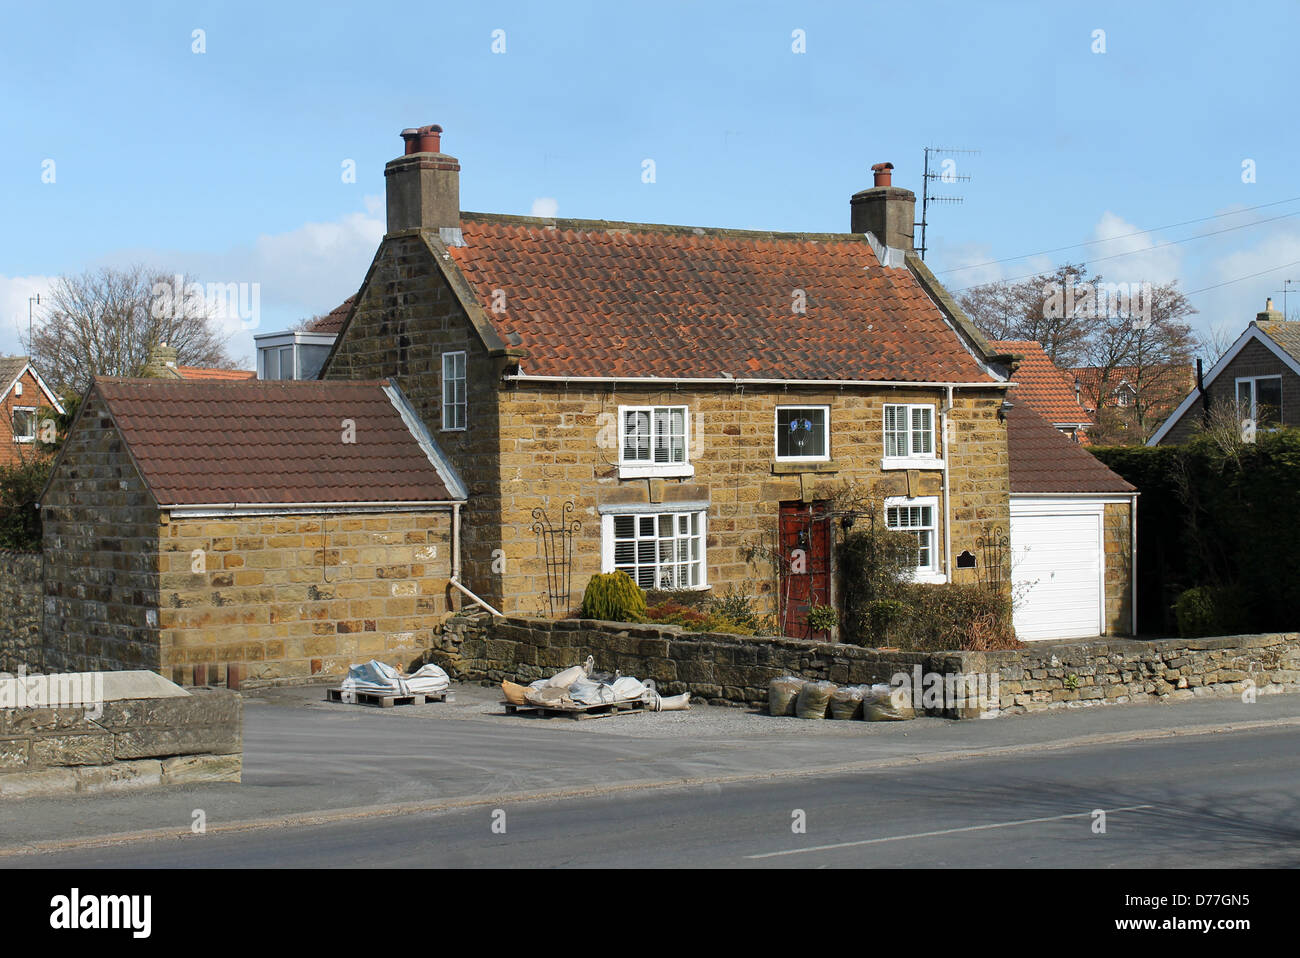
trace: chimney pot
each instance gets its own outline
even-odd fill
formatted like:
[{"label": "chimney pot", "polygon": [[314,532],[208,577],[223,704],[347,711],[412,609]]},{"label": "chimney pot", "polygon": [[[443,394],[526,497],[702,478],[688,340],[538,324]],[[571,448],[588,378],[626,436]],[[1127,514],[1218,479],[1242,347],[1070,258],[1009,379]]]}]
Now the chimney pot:
[{"label": "chimney pot", "polygon": [[855,193],[851,200],[851,231],[855,233],[871,233],[878,242],[888,247],[910,252],[914,249],[913,240],[916,198],[914,192],[891,185],[893,164],[886,162],[873,165],[874,187]]},{"label": "chimney pot", "polygon": [[871,168],[874,175],[874,187],[887,187],[892,185],[892,172],[894,165],[890,162],[874,164]]}]

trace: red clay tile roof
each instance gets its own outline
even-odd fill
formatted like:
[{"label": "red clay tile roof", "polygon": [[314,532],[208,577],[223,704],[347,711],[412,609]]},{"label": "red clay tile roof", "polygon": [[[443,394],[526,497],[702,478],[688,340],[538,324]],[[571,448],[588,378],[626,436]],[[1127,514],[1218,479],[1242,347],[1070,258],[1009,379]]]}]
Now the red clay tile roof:
[{"label": "red clay tile roof", "polygon": [[[1153,403],[1178,402],[1195,386],[1195,366],[1179,364],[1175,365],[1149,367],[1142,373]],[[1114,394],[1125,382],[1131,386],[1138,379],[1138,368],[1131,366],[1116,366],[1111,368],[1107,377],[1108,396],[1102,397],[1098,396],[1102,367],[1075,367],[1070,371],[1080,382],[1086,401],[1091,402],[1104,398],[1103,405],[1108,407],[1116,404]]]},{"label": "red clay tile roof", "polygon": [[[855,380],[915,382],[998,382],[984,370],[907,268],[882,268],[865,237],[852,234],[800,235],[461,214],[463,244],[449,250],[502,341],[527,351],[520,372],[543,376]],[[806,312],[795,311],[801,295],[806,298]]]},{"label": "red clay tile roof", "polygon": [[182,379],[189,381],[236,381],[252,379],[256,379],[257,375],[256,371],[223,369],[200,367],[177,366],[176,370]]},{"label": "red clay tile roof", "polygon": [[1023,355],[1023,359],[1011,378],[1018,384],[1009,393],[1009,397],[1023,402],[1053,424],[1090,424],[1094,421],[1088,411],[1079,404],[1072,375],[1068,374],[1053,363],[1040,343],[1033,341],[994,341],[989,344],[1000,351]]},{"label": "red clay tile roof", "polygon": [[[103,398],[144,479],[160,505],[223,505],[437,501],[452,500],[447,483],[380,383],[300,381],[185,382],[180,380],[97,378],[86,403],[97,393]],[[355,443],[343,442],[344,419],[355,422]],[[452,486],[461,482],[450,473]]]},{"label": "red clay tile roof", "polygon": [[305,327],[306,331],[316,333],[329,333],[336,334],[340,332],[353,303],[356,295],[350,297],[337,307],[324,316],[317,318]]},{"label": "red clay tile roof", "polygon": [[1103,464],[1084,448],[1059,431],[1023,401],[1013,403],[1007,414],[1008,449],[1010,473],[1010,490],[1012,494],[1046,493],[1133,493],[1135,488]]}]

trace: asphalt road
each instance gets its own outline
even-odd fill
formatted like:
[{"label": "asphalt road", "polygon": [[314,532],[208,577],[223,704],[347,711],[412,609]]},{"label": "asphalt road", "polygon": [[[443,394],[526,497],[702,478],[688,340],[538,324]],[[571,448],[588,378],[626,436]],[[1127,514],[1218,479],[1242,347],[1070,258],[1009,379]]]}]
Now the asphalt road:
[{"label": "asphalt road", "polygon": [[[1243,867],[1300,866],[1300,726],[973,757],[855,772],[782,776],[758,780],[597,793],[550,800],[514,800],[370,817],[346,817],[321,825],[294,824],[62,850],[0,859],[3,867],[565,867],[569,866],[658,867]],[[1095,831],[1095,809],[1106,810],[1105,833]],[[800,812],[807,829],[793,830]]]}]

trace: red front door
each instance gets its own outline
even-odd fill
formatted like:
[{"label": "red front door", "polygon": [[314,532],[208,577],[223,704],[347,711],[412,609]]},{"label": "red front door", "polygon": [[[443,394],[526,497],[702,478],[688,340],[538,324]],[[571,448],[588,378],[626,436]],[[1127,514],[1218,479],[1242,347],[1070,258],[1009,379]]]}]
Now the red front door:
[{"label": "red front door", "polygon": [[794,502],[781,503],[779,515],[779,539],[781,554],[780,615],[782,635],[806,639],[826,636],[811,634],[807,620],[809,608],[814,605],[829,605],[831,601],[830,551],[831,547],[830,521],[827,502],[816,501],[812,503]]}]

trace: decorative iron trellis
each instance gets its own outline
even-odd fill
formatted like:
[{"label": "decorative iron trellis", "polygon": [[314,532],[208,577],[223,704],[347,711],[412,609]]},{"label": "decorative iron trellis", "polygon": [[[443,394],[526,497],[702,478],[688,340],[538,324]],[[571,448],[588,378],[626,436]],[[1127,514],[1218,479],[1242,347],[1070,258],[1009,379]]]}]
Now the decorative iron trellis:
[{"label": "decorative iron trellis", "polygon": [[564,502],[559,525],[552,524],[544,508],[538,507],[532,510],[533,531],[541,538],[547,576],[548,601],[551,616],[556,617],[558,607],[565,615],[569,611],[571,595],[571,579],[574,535],[581,529],[581,520],[568,518],[576,508],[575,502]]},{"label": "decorative iron trellis", "polygon": [[982,567],[978,571],[981,584],[992,591],[1000,591],[1005,583],[1005,562],[1009,549],[1009,540],[999,525],[993,528],[985,535],[977,538],[976,545],[982,556]]}]

